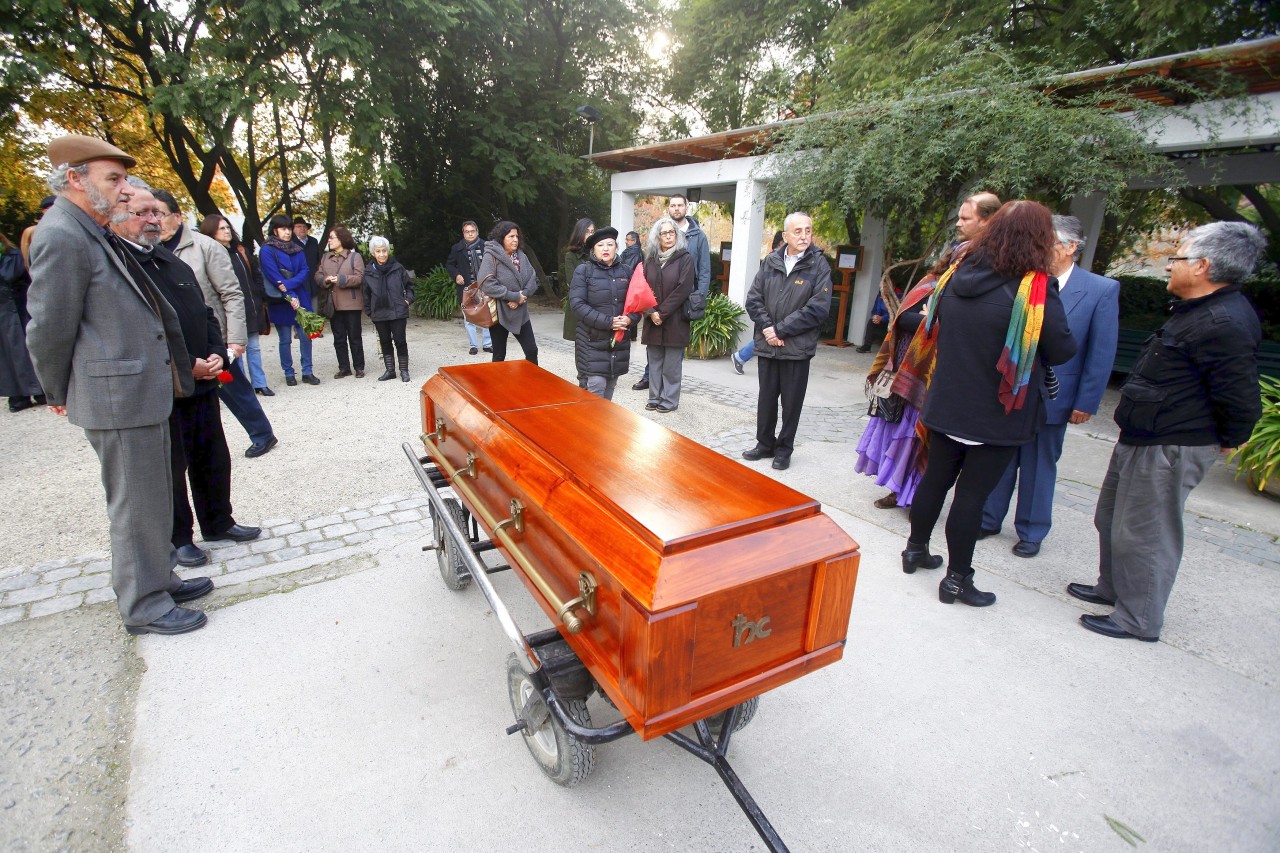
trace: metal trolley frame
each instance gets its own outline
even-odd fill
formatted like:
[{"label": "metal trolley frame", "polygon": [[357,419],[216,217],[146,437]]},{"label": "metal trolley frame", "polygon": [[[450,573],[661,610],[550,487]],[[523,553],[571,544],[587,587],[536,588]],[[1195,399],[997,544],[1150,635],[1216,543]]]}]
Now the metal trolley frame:
[{"label": "metal trolley frame", "polygon": [[[446,560],[459,559],[466,574],[480,589],[513,648],[509,670],[513,710],[517,719],[507,730],[508,734],[520,733],[545,773],[560,784],[572,785],[584,778],[591,770],[590,748],[633,734],[635,729],[624,719],[600,728],[581,721],[580,707],[588,695],[599,689],[589,671],[554,628],[526,635],[515,622],[488,575],[511,569],[509,565],[487,566],[479,555],[498,547],[492,540],[481,540],[479,526],[468,511],[462,525],[446,505],[442,491],[451,488],[448,479],[429,456],[419,456],[408,442],[401,446],[427,494],[436,535],[431,544],[423,547],[423,551],[444,549],[447,553],[437,555],[444,573]],[[785,853],[787,847],[726,759],[732,734],[746,725],[754,714],[758,698],[693,724],[696,739],[676,730],[663,736],[714,768],[770,852]],[[564,743],[574,750],[586,748],[588,759],[575,771],[553,773],[543,759]],[[466,585],[449,583],[455,589]]]}]

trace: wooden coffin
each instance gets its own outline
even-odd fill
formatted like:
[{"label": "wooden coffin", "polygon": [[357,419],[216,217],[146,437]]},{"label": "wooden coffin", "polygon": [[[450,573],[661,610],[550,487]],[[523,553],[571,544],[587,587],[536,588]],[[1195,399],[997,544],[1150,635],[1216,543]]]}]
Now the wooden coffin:
[{"label": "wooden coffin", "polygon": [[[424,447],[481,525],[617,707],[644,740],[654,738],[729,707],[841,658],[859,563],[858,545],[821,511],[819,502],[525,361],[444,367],[423,386],[421,397]],[[565,606],[595,584],[594,597]]]}]

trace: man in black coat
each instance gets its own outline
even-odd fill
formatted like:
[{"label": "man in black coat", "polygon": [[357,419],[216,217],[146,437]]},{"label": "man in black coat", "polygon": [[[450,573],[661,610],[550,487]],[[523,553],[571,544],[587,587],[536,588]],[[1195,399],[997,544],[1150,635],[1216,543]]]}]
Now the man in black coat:
[{"label": "man in black coat", "polygon": [[[463,290],[475,281],[475,273],[479,268],[485,243],[480,237],[478,227],[474,221],[468,220],[462,224],[462,240],[452,246],[446,262],[446,269],[455,281],[457,300],[461,305]],[[493,352],[489,328],[483,328],[483,337],[482,342],[477,334],[477,326],[463,318],[469,342],[469,353],[476,356],[482,343],[484,352]]]},{"label": "man in black coat", "polygon": [[1265,247],[1265,240],[1255,227],[1241,222],[1214,222],[1191,231],[1167,263],[1168,291],[1178,298],[1165,325],[1149,339],[1123,386],[1114,418],[1121,429],[1098,500],[1094,521],[1099,534],[1099,576],[1094,585],[1069,583],[1067,593],[1082,600],[1116,607],[1111,615],[1083,614],[1080,619],[1085,628],[1108,637],[1158,641],[1164,612],[1181,561],[1183,545],[1183,511],[1190,491],[1201,481],[1216,459],[1248,440],[1262,412],[1256,358],[1262,331],[1256,314],[1239,284],[1252,273]]},{"label": "man in black coat", "polygon": [[[254,540],[261,529],[237,525],[231,512],[231,460],[222,427],[217,391],[227,349],[217,317],[206,303],[194,270],[159,243],[161,231],[159,217],[168,211],[148,190],[135,185],[126,213],[113,218],[112,227],[140,269],[176,312],[193,368],[195,387],[193,395],[175,400],[169,420],[173,490],[173,519],[172,540],[180,565],[196,566],[208,563],[208,554],[193,544],[194,522],[198,518],[204,539]],[[193,517],[186,487],[189,476],[196,513]]]},{"label": "man in black coat", "polygon": [[303,216],[296,216],[293,221],[294,238],[297,243],[303,246],[309,272],[307,280],[307,285],[314,299],[314,276],[319,267],[320,250],[318,241],[310,235],[311,225]]},{"label": "man in black coat", "polygon": [[[829,312],[831,297],[831,269],[825,257],[812,243],[812,218],[798,211],[785,218],[782,247],[766,256],[747,294],[746,309],[755,325],[755,353],[760,359],[756,446],[742,453],[743,458],[753,461],[772,456],[774,469],[788,469],[808,382],[809,364],[815,354],[820,330]],[[780,399],[783,422],[775,437]]]}]

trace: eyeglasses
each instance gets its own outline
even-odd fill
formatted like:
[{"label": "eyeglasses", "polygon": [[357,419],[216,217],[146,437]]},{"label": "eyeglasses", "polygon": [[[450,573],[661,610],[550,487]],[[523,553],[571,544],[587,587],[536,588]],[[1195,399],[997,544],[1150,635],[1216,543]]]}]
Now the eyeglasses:
[{"label": "eyeglasses", "polygon": [[675,236],[676,232],[673,230],[659,230],[659,236]]},{"label": "eyeglasses", "polygon": [[1167,264],[1171,264],[1178,261],[1187,262],[1198,260],[1201,258],[1193,256],[1169,256],[1166,260]]},{"label": "eyeglasses", "polygon": [[167,213],[155,210],[146,210],[142,211],[130,211],[130,215],[142,219],[161,219],[168,215]]}]

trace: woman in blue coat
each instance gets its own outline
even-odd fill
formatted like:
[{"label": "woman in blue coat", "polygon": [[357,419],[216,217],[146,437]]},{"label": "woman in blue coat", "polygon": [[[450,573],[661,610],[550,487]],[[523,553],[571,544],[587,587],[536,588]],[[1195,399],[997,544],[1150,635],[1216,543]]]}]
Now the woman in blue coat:
[{"label": "woman in blue coat", "polygon": [[321,383],[313,374],[312,357],[312,342],[297,324],[296,313],[299,308],[312,309],[309,287],[310,273],[303,246],[293,241],[293,229],[291,221],[283,215],[275,215],[269,222],[269,235],[259,254],[265,290],[269,300],[267,314],[278,332],[280,361],[287,385],[296,386],[292,353],[292,336],[296,331],[301,355],[302,381],[313,386]]}]

